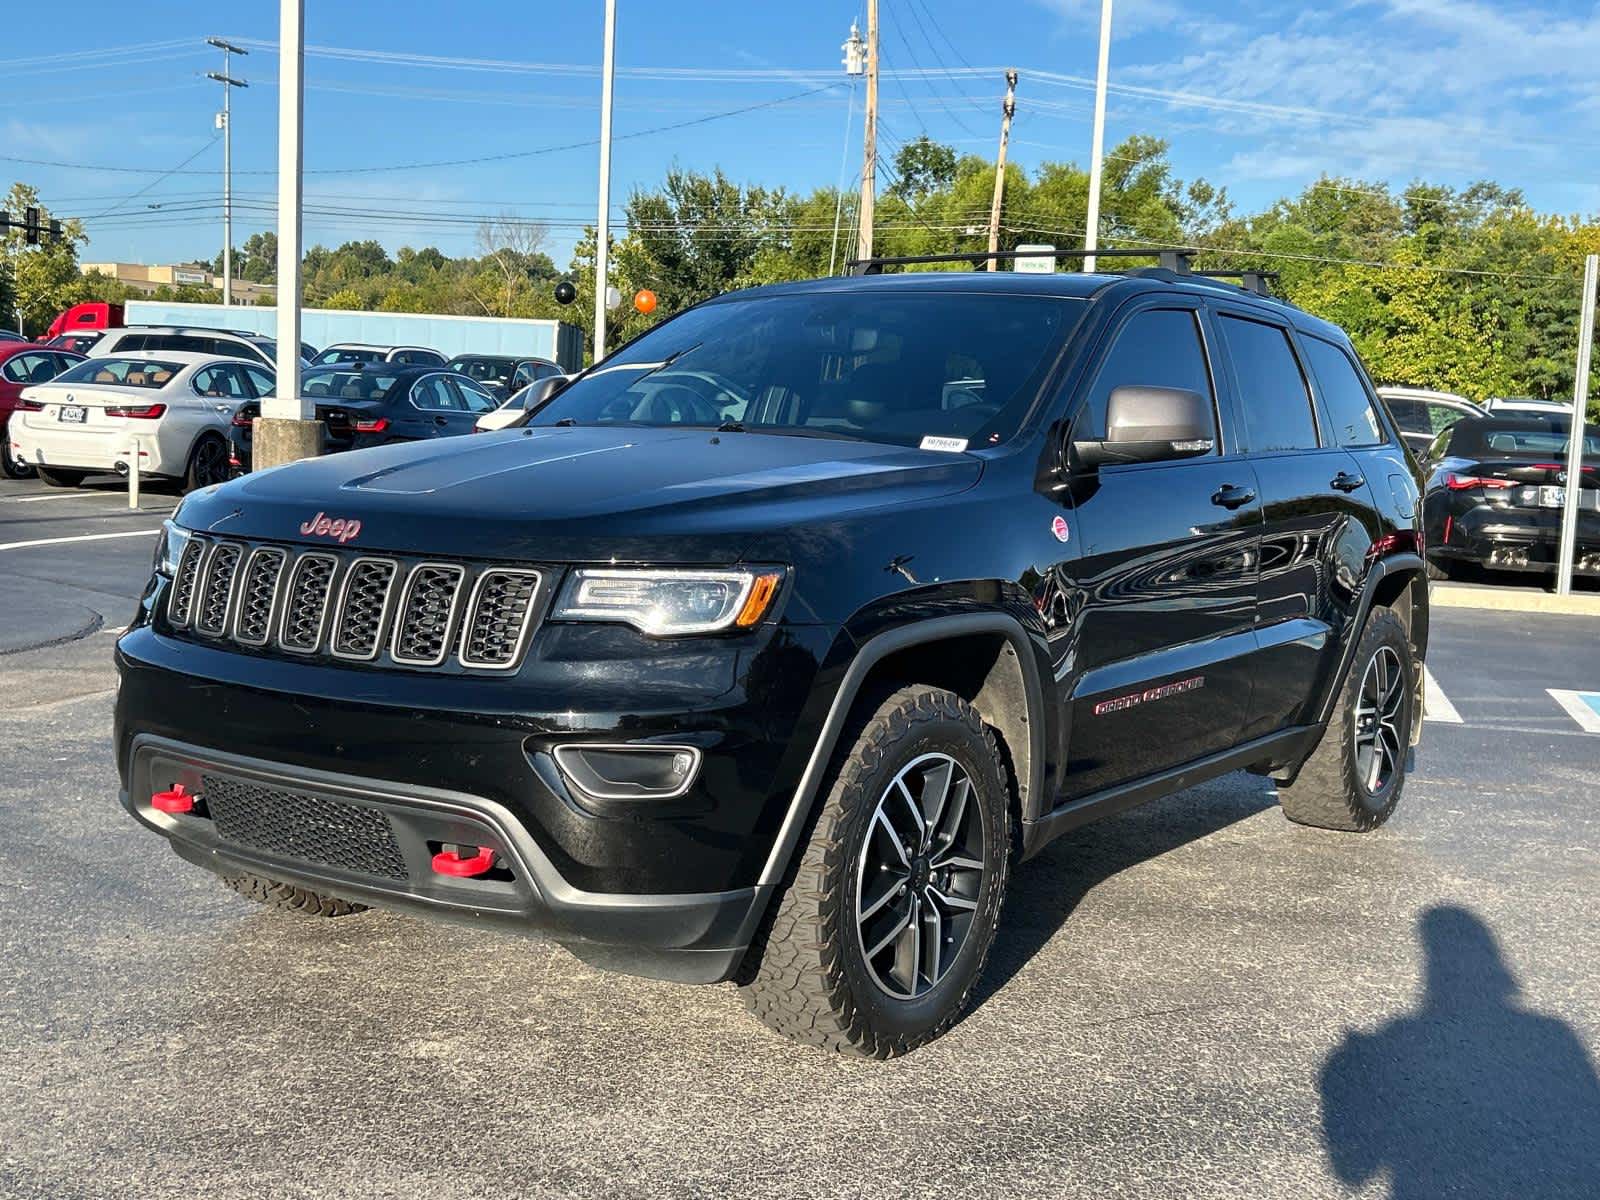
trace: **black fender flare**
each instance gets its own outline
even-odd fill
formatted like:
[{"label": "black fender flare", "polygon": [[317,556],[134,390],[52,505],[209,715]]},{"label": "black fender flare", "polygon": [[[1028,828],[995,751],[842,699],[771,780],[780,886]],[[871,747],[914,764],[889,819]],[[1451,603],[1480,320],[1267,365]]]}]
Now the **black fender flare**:
[{"label": "black fender flare", "polygon": [[1425,565],[1420,555],[1408,552],[1391,554],[1377,561],[1368,572],[1356,609],[1351,618],[1337,668],[1333,674],[1330,684],[1318,707],[1315,725],[1324,728],[1332,716],[1332,708],[1343,687],[1352,665],[1355,651],[1379,587],[1384,579],[1400,573],[1414,573],[1425,579]]},{"label": "black fender flare", "polygon": [[758,881],[759,887],[774,888],[782,881],[819,797],[825,774],[849,714],[871,669],[888,655],[913,646],[976,634],[997,633],[1005,637],[1019,662],[1023,677],[1029,735],[1029,753],[1025,796],[1040,798],[1045,765],[1046,703],[1034,647],[1024,626],[1014,617],[1002,612],[981,612],[922,618],[874,635],[858,649],[839,685]]}]

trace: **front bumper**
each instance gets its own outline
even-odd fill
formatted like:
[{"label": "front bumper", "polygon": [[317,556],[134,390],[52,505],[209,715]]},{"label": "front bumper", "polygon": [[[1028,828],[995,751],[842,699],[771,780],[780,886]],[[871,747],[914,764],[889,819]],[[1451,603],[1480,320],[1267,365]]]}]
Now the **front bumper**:
[{"label": "front bumper", "polygon": [[[700,894],[626,895],[586,892],[569,885],[511,811],[482,797],[414,785],[401,787],[348,775],[295,768],[146,735],[137,735],[131,745],[122,804],[139,822],[168,839],[180,857],[222,875],[257,874],[359,902],[465,922],[545,931],[597,966],[686,982],[718,982],[735,972],[770,893],[766,885]],[[490,848],[497,868],[483,878],[455,878],[431,870],[432,855],[453,844]],[[191,813],[158,812],[150,798],[176,785],[202,799]],[[253,809],[209,807],[205,797],[226,790],[233,796],[254,795]],[[286,811],[317,813],[321,826],[284,824]]]}]

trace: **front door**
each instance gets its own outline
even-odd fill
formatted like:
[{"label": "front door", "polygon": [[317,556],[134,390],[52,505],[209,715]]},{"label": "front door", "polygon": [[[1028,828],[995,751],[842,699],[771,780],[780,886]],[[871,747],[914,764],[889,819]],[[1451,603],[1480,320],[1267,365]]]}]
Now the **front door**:
[{"label": "front door", "polygon": [[[1258,484],[1250,465],[1232,452],[1232,418],[1225,403],[1216,411],[1218,438],[1210,455],[1158,463],[1104,466],[1091,474],[1075,476],[1070,492],[1082,555],[1065,564],[1082,599],[1074,669],[1063,681],[1068,740],[1066,798],[1071,800],[1231,748],[1247,716],[1250,697],[1261,514]],[[1119,385],[1181,387],[1218,400],[1207,344],[1210,336],[1206,314],[1176,300],[1134,310],[1116,329],[1073,423],[1073,438],[1103,438],[1108,394]]]}]

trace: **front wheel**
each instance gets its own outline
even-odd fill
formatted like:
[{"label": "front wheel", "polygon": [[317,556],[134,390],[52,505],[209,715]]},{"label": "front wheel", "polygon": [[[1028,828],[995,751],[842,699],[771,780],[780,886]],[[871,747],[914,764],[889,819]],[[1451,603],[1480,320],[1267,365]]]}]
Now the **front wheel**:
[{"label": "front wheel", "polygon": [[964,1009],[994,940],[1010,860],[1011,830],[1005,770],[992,735],[973,708],[951,692],[923,685],[897,690],[870,714],[834,776],[811,838],[750,955],[757,965],[742,990],[747,1008],[772,1028],[794,1040],[853,1055],[886,1058],[905,1053],[949,1029]]},{"label": "front wheel", "polygon": [[1417,666],[1405,627],[1391,608],[1374,607],[1362,632],[1353,662],[1320,744],[1305,763],[1292,790],[1285,791],[1281,798],[1284,814],[1297,823],[1344,831],[1369,831],[1386,822],[1398,804],[1406,777],[1406,763],[1415,714]]}]

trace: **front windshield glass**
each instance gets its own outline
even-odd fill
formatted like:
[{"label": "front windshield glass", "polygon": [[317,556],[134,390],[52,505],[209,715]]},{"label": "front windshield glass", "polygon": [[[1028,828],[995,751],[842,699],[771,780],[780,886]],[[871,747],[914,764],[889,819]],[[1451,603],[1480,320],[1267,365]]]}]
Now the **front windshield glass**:
[{"label": "front windshield glass", "polygon": [[139,387],[153,389],[164,387],[184,367],[183,363],[150,359],[104,357],[89,359],[74,365],[50,382],[67,384],[84,383]]},{"label": "front windshield glass", "polygon": [[672,320],[605,360],[542,408],[529,424],[734,426],[751,431],[841,437],[914,446],[927,438],[956,439],[974,448],[999,443],[1017,432],[1054,354],[1084,312],[1084,300],[1064,297],[953,292],[909,294],[865,291],[849,293],[807,293],[710,303]]}]

